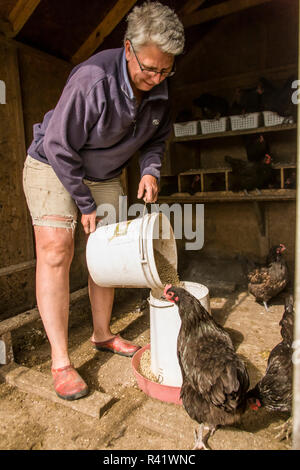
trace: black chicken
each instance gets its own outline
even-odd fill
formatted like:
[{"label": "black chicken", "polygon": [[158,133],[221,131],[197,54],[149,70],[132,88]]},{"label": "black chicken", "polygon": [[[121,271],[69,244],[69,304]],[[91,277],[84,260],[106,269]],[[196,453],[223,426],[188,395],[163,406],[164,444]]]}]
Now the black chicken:
[{"label": "black chicken", "polygon": [[227,116],[228,112],[228,102],[224,98],[217,96],[212,95],[208,93],[203,93],[197,98],[193,100],[193,104],[201,108],[202,114],[202,119],[218,119],[222,116]]},{"label": "black chicken", "polygon": [[272,158],[267,153],[263,161],[248,161],[227,156],[225,156],[225,161],[231,165],[232,171],[229,175],[229,182],[230,188],[234,191],[244,190],[247,195],[247,190],[266,188],[272,182],[273,176],[273,171],[271,166]]},{"label": "black chicken", "polygon": [[291,87],[296,77],[289,77],[284,84],[280,87],[275,87],[270,81],[263,77],[259,81],[258,89],[260,90],[261,98],[261,109],[268,111],[273,111],[286,118],[285,122],[289,122],[290,117],[295,123],[297,114],[297,106],[293,103],[292,96],[294,89]]},{"label": "black chicken", "polygon": [[286,249],[285,245],[281,244],[271,248],[267,257],[266,264],[258,267],[254,267],[247,275],[249,283],[248,284],[248,290],[255,297],[258,302],[263,302],[266,310],[268,310],[267,302],[281,292],[286,286],[288,282],[288,270],[286,262],[284,258],[283,253]]},{"label": "black chicken", "polygon": [[[231,425],[237,422],[245,410],[247,402],[246,395],[249,385],[249,379],[247,370],[243,362],[236,353],[231,338],[222,326],[217,323],[196,298],[183,288],[167,285],[164,291],[165,298],[178,306],[181,323],[177,344],[177,353],[183,379],[181,394],[183,405],[189,416],[200,424],[194,449],[206,449],[207,440],[215,431],[219,425]],[[204,422],[208,425],[209,432],[203,440]]]},{"label": "black chicken", "polygon": [[270,149],[265,137],[261,134],[256,135],[247,135],[243,136],[243,139],[247,154],[248,161],[254,161],[258,162],[263,161],[267,154],[270,154]]},{"label": "black chicken", "polygon": [[[290,296],[285,299],[285,308],[283,316],[280,322],[282,340],[271,352],[268,359],[266,372],[264,376],[247,394],[248,401],[251,408],[256,410],[262,406],[271,411],[275,411],[286,412],[291,414],[292,410],[292,384],[293,372],[292,357],[293,351],[292,347],[293,339],[294,312],[293,307],[293,296]],[[290,420],[287,421],[289,428]]]},{"label": "black chicken", "polygon": [[230,115],[238,115],[247,113],[258,112],[261,110],[261,95],[257,86],[252,88],[246,89],[237,88],[235,91],[235,95],[232,103],[230,109]]}]

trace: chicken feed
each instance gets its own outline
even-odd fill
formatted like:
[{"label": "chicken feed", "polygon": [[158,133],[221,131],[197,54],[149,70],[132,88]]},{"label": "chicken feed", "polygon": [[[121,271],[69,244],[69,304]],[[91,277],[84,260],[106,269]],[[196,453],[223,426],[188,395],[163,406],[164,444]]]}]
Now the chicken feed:
[{"label": "chicken feed", "polygon": [[138,368],[138,372],[147,379],[153,382],[158,382],[158,378],[153,373],[151,369],[151,357],[150,350],[146,349],[142,355],[141,358]]},{"label": "chicken feed", "polygon": [[[179,276],[176,269],[170,263],[162,253],[154,249],[154,256],[157,270],[161,281],[163,285],[170,284],[178,286],[182,286],[182,283],[180,281]],[[152,293],[155,298],[161,298],[163,295],[163,289],[152,289]]]}]

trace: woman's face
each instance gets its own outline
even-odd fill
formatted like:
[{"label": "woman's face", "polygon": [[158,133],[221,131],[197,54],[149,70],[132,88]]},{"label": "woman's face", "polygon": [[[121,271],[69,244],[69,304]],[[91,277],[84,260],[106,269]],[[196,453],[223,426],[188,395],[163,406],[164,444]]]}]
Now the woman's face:
[{"label": "woman's face", "polygon": [[[132,83],[138,90],[144,91],[148,91],[163,81],[167,76],[167,75],[172,69],[174,61],[174,55],[162,52],[156,45],[150,44],[143,46],[137,51],[133,51],[129,40],[126,40],[125,45],[125,51],[129,75]],[[142,71],[140,65],[144,68],[151,69],[158,71],[164,71],[164,74],[152,74],[145,71]]]}]

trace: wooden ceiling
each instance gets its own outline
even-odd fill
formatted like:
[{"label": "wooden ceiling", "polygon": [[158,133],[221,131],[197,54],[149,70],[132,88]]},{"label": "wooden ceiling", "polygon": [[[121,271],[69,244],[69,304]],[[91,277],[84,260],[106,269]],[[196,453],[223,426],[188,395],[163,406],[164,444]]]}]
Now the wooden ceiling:
[{"label": "wooden ceiling", "polygon": [[[126,23],[125,19],[129,11],[136,5],[141,4],[146,0],[85,0],[0,0],[0,34],[48,53],[72,63],[77,64],[100,50],[113,47],[120,47],[126,28]],[[182,20],[186,29],[187,44],[195,40],[195,31],[199,38],[208,31],[219,18],[275,0],[162,0],[161,3],[169,6],[177,12]]]}]

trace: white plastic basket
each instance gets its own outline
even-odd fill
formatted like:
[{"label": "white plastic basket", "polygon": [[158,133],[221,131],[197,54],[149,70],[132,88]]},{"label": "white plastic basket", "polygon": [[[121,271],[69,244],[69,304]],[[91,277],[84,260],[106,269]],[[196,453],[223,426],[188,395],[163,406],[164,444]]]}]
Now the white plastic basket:
[{"label": "white plastic basket", "polygon": [[174,133],[176,137],[195,135],[200,134],[200,130],[199,121],[187,121],[189,122],[179,123],[174,123],[173,125],[174,129]]},{"label": "white plastic basket", "polygon": [[268,127],[268,126],[281,125],[285,118],[279,115],[278,114],[278,113],[270,111],[263,111],[264,121],[264,125]]},{"label": "white plastic basket", "polygon": [[255,113],[251,113],[243,115],[238,115],[230,116],[231,126],[232,131],[236,130],[240,130],[256,128],[259,126],[260,115],[259,111]]},{"label": "white plastic basket", "polygon": [[227,128],[227,124],[228,120],[227,117],[221,117],[220,119],[204,120],[200,120],[202,134],[216,133],[221,132],[225,132]]}]

